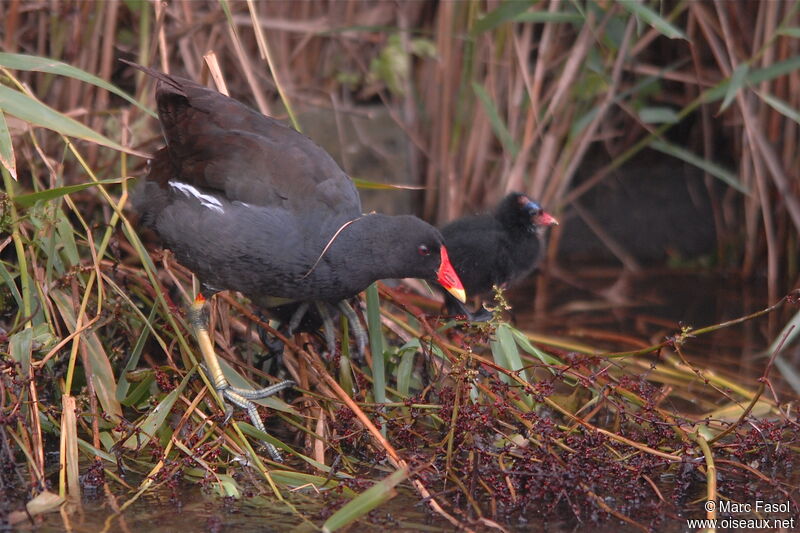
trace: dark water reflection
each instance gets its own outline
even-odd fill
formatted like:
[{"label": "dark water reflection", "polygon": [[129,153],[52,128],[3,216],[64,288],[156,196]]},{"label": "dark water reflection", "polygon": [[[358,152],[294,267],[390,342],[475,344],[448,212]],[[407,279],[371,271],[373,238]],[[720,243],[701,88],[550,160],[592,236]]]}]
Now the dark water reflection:
[{"label": "dark water reflection", "polygon": [[[44,516],[35,528],[25,523],[18,527],[17,531],[94,533],[105,531],[113,533],[176,533],[199,532],[217,533],[231,531],[238,533],[304,532],[317,530],[291,512],[288,507],[273,498],[249,496],[240,499],[220,498],[203,490],[196,484],[184,481],[174,490],[160,488],[148,492],[121,514],[114,514],[105,496],[85,497],[81,506],[76,506],[66,519],[57,513]],[[398,496],[371,513],[367,520],[361,520],[353,531],[372,531],[382,529],[401,532],[449,531],[448,524],[424,510],[417,495],[408,490],[400,489]],[[309,520],[319,527],[331,512],[326,510],[328,499],[312,492],[285,494],[286,499]],[[120,504],[124,503],[132,494],[119,493],[114,496]]]},{"label": "dark water reflection", "polygon": [[[619,280],[616,271],[595,271],[566,279],[553,276],[545,282],[535,278],[509,294],[517,328],[555,336],[565,336],[589,345],[614,350],[628,350],[659,342],[678,331],[682,324],[699,327],[729,320],[754,312],[768,305],[763,287],[745,284],[719,276],[655,271],[641,277]],[[181,482],[175,490],[156,490],[145,495],[121,515],[113,517],[111,506],[103,494],[85,498],[83,506],[65,521],[57,514],[46,516],[35,530],[40,532],[61,531],[88,532],[107,531],[168,533],[175,532],[235,532],[309,531],[313,529],[279,502],[262,497],[247,497],[240,500],[222,499],[199,488],[196,484]],[[755,320],[692,340],[686,347],[686,356],[699,367],[713,369],[746,386],[754,387],[768,359],[762,353],[794,310],[786,310],[780,314]],[[425,510],[417,495],[408,489],[400,489],[397,497],[380,507],[350,531],[374,531],[382,528],[394,531],[453,531],[452,526]],[[287,497],[313,524],[321,525],[329,514],[326,497],[311,493],[290,493]],[[512,531],[581,531],[581,524],[543,523],[532,517],[530,522],[522,521],[505,525]],[[593,531],[633,531],[630,526],[611,520]],[[660,528],[666,531],[685,531],[682,521],[674,520]],[[132,494],[116,494],[119,503],[126,501]]]},{"label": "dark water reflection", "polygon": [[[553,276],[544,283],[540,280],[531,280],[510,294],[509,299],[514,309],[517,327],[523,330],[568,337],[592,346],[613,351],[631,350],[663,341],[666,337],[679,333],[682,326],[690,326],[695,329],[724,322],[748,315],[765,308],[775,302],[767,302],[765,283],[746,283],[737,278],[711,274],[683,273],[656,270],[637,276],[620,277],[617,270],[593,270],[582,276]],[[778,312],[692,339],[685,345],[685,352],[692,364],[720,372],[743,384],[756,385],[755,380],[763,373],[768,357],[765,351],[797,309],[786,306]]]}]

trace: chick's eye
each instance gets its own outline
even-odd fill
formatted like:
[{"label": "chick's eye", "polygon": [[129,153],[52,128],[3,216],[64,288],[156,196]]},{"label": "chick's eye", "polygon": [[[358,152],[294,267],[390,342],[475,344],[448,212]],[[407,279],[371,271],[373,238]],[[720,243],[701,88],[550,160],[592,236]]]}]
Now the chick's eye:
[{"label": "chick's eye", "polygon": [[420,245],[419,245],[417,249],[419,254],[422,256],[426,256],[430,255],[431,251],[426,245],[422,244]]}]

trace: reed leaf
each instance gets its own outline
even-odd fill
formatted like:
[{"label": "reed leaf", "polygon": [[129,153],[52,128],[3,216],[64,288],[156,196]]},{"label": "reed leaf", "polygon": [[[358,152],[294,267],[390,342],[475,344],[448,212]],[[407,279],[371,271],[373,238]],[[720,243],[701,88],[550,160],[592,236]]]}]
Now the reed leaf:
[{"label": "reed leaf", "polygon": [[77,192],[101,185],[110,185],[122,183],[126,178],[113,178],[92,182],[57,187],[36,192],[14,196],[14,201],[22,207],[30,207],[34,205],[38,202],[46,202],[52,200]]},{"label": "reed leaf", "polygon": [[517,20],[519,16],[533,6],[534,2],[530,0],[511,0],[502,2],[499,6],[478,19],[475,23],[471,32],[473,37],[491,30],[503,24]]},{"label": "reed leaf", "polygon": [[733,188],[744,194],[749,194],[748,190],[741,182],[734,173],[713,162],[702,158],[681,147],[663,140],[654,140],[650,146],[655,149],[675,157],[693,165],[705,171],[724,182]]},{"label": "reed leaf", "polygon": [[4,112],[0,109],[0,164],[7,169],[13,179],[17,180],[16,167],[16,161],[11,138]]},{"label": "reed leaf", "polygon": [[144,155],[139,152],[131,150],[113,141],[73,119],[53,109],[30,96],[10,88],[4,85],[0,85],[0,110],[12,115],[31,124],[49,129],[69,137],[73,137],[82,139],[123,152],[131,153],[135,155]]},{"label": "reed leaf", "polygon": [[106,90],[119,96],[153,117],[157,116],[153,111],[138,102],[119,88],[103,79],[71,65],[53,59],[24,54],[6,53],[0,53],[0,66],[15,70],[32,71],[40,72],[73,78]]},{"label": "reed leaf", "polygon": [[326,520],[322,527],[324,532],[333,532],[363,517],[372,510],[384,503],[396,495],[395,487],[408,477],[408,471],[404,469],[399,469],[357,496]]},{"label": "reed leaf", "polygon": [[158,430],[164,426],[167,419],[173,408],[175,402],[182,393],[194,372],[190,371],[184,377],[179,385],[165,396],[150,412],[144,420],[137,424],[137,434],[131,436],[122,443],[123,447],[133,450],[146,446],[155,436]]},{"label": "reed leaf", "polygon": [[629,2],[621,2],[620,5],[632,14],[651,26],[670,39],[681,39],[688,40],[686,34],[681,30],[662,17],[643,2],[633,1]]},{"label": "reed leaf", "polygon": [[381,326],[381,316],[380,305],[377,286],[374,282],[366,289],[367,309],[367,317],[370,347],[372,358],[373,391],[375,402],[380,403],[386,402],[386,384],[384,351],[385,353],[385,343]]},{"label": "reed leaf", "polygon": [[[83,332],[80,341],[86,349],[87,358],[90,368],[90,374],[95,393],[106,415],[112,417],[121,417],[122,413],[121,407],[116,397],[116,385],[113,368],[111,366],[110,361],[102,343],[95,330],[91,329]],[[50,290],[49,296],[56,305],[63,320],[71,331],[75,331],[77,322],[76,316],[70,298],[60,289]]]}]

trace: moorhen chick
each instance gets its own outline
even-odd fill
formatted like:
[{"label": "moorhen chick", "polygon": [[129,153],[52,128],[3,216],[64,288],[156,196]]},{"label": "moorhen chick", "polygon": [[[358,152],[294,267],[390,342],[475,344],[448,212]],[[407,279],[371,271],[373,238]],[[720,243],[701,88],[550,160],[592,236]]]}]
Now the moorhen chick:
[{"label": "moorhen chick", "polygon": [[[503,198],[491,214],[467,216],[453,221],[441,228],[449,253],[450,259],[468,294],[472,296],[484,296],[491,293],[494,285],[508,286],[528,275],[535,267],[539,259],[541,248],[540,236],[548,226],[559,224],[554,217],[547,213],[535,202],[522,193],[514,192]],[[460,301],[445,293],[448,312],[455,315],[464,314],[470,321],[486,321],[492,314],[483,308],[471,313]]]},{"label": "moorhen chick", "polygon": [[[146,178],[139,185],[132,201],[144,224],[153,228],[181,262],[197,275],[203,286],[190,308],[189,318],[208,370],[221,399],[246,410],[255,428],[266,431],[252,400],[264,398],[293,385],[289,380],[258,391],[232,388],[222,373],[207,327],[206,298],[221,290],[238,290],[265,309],[294,302],[300,315],[312,304],[329,317],[328,307],[338,309],[351,321],[353,329],[364,332],[353,309],[345,302],[379,279],[414,277],[438,282],[458,300],[465,301],[464,289],[451,264],[440,231],[416,217],[363,214],[354,183],[322,148],[295,130],[220,93],[186,79],[129,63],[157,80],[156,93],[157,110],[167,145],[156,153]],[[281,460],[275,447],[266,443],[273,460]],[[227,421],[234,409],[225,403]],[[333,326],[326,326],[326,335],[333,335]]]}]

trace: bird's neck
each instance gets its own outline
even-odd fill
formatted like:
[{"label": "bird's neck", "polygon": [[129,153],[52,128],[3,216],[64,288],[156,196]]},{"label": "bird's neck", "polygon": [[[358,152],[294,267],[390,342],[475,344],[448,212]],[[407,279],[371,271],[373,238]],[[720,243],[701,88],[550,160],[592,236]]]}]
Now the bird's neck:
[{"label": "bird's neck", "polygon": [[504,212],[495,214],[495,217],[499,222],[508,232],[521,238],[528,236],[538,236],[537,227],[525,218],[520,216],[516,213],[508,213]]},{"label": "bird's neck", "polygon": [[393,231],[393,217],[380,214],[366,214],[351,220],[342,225],[334,235],[326,253],[332,262],[354,279],[358,279],[365,286],[379,279],[402,276],[399,272],[391,267],[394,263],[392,255]]}]

